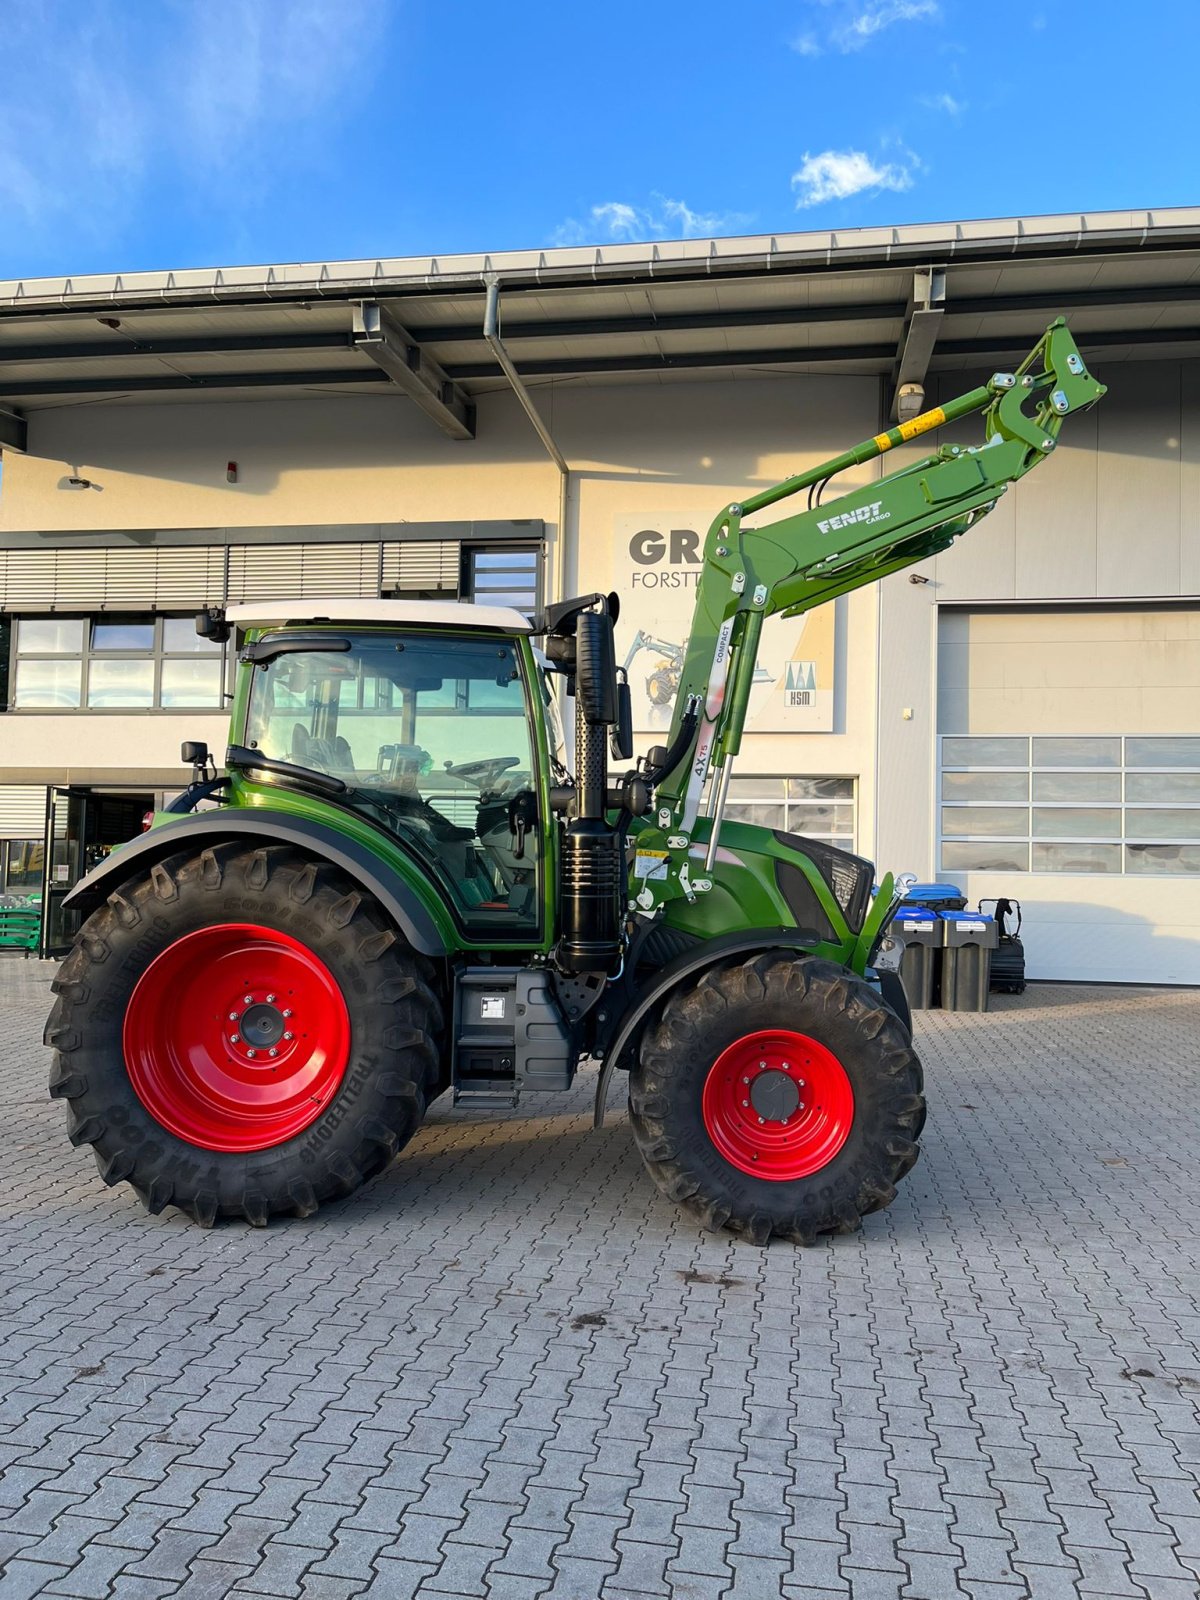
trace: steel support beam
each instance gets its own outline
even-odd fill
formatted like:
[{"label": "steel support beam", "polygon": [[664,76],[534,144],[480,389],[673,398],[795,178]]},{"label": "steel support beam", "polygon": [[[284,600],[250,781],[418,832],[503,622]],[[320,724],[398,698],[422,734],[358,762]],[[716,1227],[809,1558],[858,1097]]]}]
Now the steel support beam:
[{"label": "steel support beam", "polygon": [[353,345],[367,356],[453,439],[473,439],[475,432],[474,405],[467,394],[448,378],[442,367],[420,348],[404,328],[394,321],[379,303],[368,301],[354,306]]},{"label": "steel support beam", "polygon": [[0,358],[11,363],[38,363],[68,360],[108,360],[236,353],[263,354],[326,350],[351,350],[351,340],[348,331],[324,331],[296,334],[212,335],[143,339],[132,335],[123,339],[87,339],[74,342],[44,342],[37,344],[11,344],[0,341]]},{"label": "steel support beam", "polygon": [[362,363],[352,368],[332,368],[324,370],[236,373],[209,372],[202,376],[165,370],[152,374],[132,376],[98,376],[30,381],[8,377],[7,388],[12,395],[31,398],[61,395],[106,394],[115,395],[161,392],[204,392],[246,388],[308,388],[328,386],[381,385],[388,381],[386,374]]},{"label": "steel support beam", "polygon": [[[603,373],[641,372],[769,366],[818,366],[853,362],[872,363],[873,370],[887,372],[896,355],[895,343],[810,347],[774,347],[732,351],[727,348],[675,355],[633,355],[593,358],[581,353],[570,358],[522,359],[521,372],[523,379]],[[1188,344],[1200,341],[1200,324],[1181,329],[1159,328],[1136,331],[1081,333],[1076,338],[1081,351],[1113,347],[1150,348],[1165,344]],[[936,357],[992,357],[1026,353],[1032,336],[1024,331],[1007,331],[988,337],[941,341],[936,348]],[[464,381],[502,377],[502,369],[493,360],[447,364],[447,376]]]},{"label": "steel support beam", "polygon": [[892,376],[893,393],[890,412],[892,419],[904,421],[924,410],[924,382],[946,308],[945,269],[932,266],[915,272],[904,331],[901,337]]},{"label": "steel support beam", "polygon": [[17,410],[0,407],[0,451],[7,450],[17,453],[25,453],[27,449],[27,423],[23,414]]},{"label": "steel support beam", "polygon": [[[517,316],[505,321],[505,339],[510,345],[527,339],[601,337],[693,331],[720,333],[726,328],[778,327],[906,321],[914,304],[910,301],[884,301],[828,305],[768,306],[679,313],[643,313],[608,317],[541,319]],[[946,298],[944,309],[948,316],[991,316],[1012,312],[1065,314],[1090,309],[1122,311],[1142,307],[1177,305],[1188,306],[1200,302],[1200,284],[1103,291],[1067,290],[1055,293]],[[411,324],[411,336],[422,344],[471,343],[475,336],[468,324]]]}]

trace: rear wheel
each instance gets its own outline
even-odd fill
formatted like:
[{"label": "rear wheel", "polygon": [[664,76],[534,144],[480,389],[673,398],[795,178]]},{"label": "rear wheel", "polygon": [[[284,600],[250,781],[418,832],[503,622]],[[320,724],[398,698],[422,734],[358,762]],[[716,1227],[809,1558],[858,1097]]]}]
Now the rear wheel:
[{"label": "rear wheel", "polygon": [[377,903],[337,871],[283,846],[256,850],[221,844],[195,857],[176,855],[122,886],[87,922],[53,985],[58,999],[45,1032],[56,1053],[50,1093],[67,1102],[71,1141],[92,1144],[105,1182],[129,1181],[152,1212],[174,1203],[204,1225],[233,1215],[262,1226],[273,1213],[311,1214],[327,1198],[348,1193],[384,1166],[419,1126],[427,1096],[436,1089],[441,1016],[428,964],[408,949]]},{"label": "rear wheel", "polygon": [[806,1245],[824,1233],[856,1231],[863,1216],[890,1203],[898,1183],[918,1157],[917,1135],[924,1116],[921,1069],[904,1026],[871,986],[836,965],[777,951],[711,968],[693,984],[674,993],[645,1035],[630,1080],[631,1121],[641,1154],[658,1187],[711,1228],[727,1227],[762,1244],[774,1233]]}]

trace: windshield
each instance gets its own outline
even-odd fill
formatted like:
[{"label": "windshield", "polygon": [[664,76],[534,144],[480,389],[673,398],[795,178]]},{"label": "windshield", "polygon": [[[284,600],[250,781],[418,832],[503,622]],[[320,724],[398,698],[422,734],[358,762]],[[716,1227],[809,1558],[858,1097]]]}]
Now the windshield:
[{"label": "windshield", "polygon": [[[334,775],[348,786],[342,801],[395,833],[429,866],[465,923],[490,929],[511,921],[527,934],[537,926],[537,829],[530,826],[536,785],[531,748],[529,710],[516,646],[509,639],[413,634],[330,633],[330,643],[348,640],[350,649],[302,651],[279,655],[254,670],[245,743],[277,760]],[[521,813],[520,837],[513,822]]]}]

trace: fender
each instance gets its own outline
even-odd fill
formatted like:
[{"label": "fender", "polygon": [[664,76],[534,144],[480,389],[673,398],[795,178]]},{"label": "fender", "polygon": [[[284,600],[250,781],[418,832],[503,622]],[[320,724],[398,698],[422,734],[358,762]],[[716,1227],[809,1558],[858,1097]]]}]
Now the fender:
[{"label": "fender", "polygon": [[744,930],[704,941],[694,949],[686,951],[660,969],[632,1006],[621,1017],[619,1027],[606,1047],[597,1085],[593,1124],[597,1130],[604,1125],[605,1100],[611,1077],[619,1061],[653,1007],[678,983],[729,956],[764,952],[775,949],[814,951],[820,943],[817,934],[800,929],[779,927]]},{"label": "fender", "polygon": [[103,903],[109,892],[140,868],[146,870],[177,850],[192,847],[205,848],[228,839],[293,844],[335,864],[378,899],[416,952],[435,958],[447,954],[446,945],[429,912],[406,879],[358,842],[322,824],[303,818],[247,810],[221,809],[190,815],[153,829],[120,848],[83,878],[63,900],[64,907],[89,913]]}]

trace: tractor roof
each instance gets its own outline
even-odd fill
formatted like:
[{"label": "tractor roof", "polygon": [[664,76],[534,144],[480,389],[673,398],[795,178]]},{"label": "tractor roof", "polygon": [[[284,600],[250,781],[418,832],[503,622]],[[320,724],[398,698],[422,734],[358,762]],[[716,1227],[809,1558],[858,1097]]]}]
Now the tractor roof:
[{"label": "tractor roof", "polygon": [[357,623],[375,626],[421,625],[451,629],[476,629],[499,630],[509,633],[531,633],[531,620],[513,608],[442,601],[339,597],[301,599],[235,604],[226,608],[227,620],[242,631],[258,626],[292,623],[308,625]]}]

